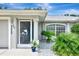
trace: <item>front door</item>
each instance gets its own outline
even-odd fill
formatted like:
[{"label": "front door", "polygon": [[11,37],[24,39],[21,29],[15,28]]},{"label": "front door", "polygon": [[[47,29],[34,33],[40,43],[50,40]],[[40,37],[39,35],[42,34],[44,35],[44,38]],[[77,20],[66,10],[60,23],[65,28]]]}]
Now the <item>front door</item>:
[{"label": "front door", "polygon": [[31,35],[30,37],[31,33],[30,34],[31,30],[31,22],[27,20],[20,20],[19,23],[19,45],[17,46],[22,47],[26,47],[30,45],[31,39]]}]

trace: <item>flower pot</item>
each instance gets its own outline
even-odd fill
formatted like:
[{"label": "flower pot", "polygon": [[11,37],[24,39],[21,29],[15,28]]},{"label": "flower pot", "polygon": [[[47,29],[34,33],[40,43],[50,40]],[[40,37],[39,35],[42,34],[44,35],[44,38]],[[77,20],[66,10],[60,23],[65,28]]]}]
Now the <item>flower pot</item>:
[{"label": "flower pot", "polygon": [[36,52],[36,47],[32,47],[32,52]]},{"label": "flower pot", "polygon": [[46,42],[49,43],[51,42],[51,39],[47,39]]}]

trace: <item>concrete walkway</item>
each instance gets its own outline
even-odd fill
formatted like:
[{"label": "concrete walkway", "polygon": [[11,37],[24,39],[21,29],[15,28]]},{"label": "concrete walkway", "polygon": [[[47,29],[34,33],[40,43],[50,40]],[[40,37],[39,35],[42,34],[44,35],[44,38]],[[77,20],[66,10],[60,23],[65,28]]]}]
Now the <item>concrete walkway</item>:
[{"label": "concrete walkway", "polygon": [[51,48],[54,43],[52,42],[48,43],[45,41],[40,41],[40,45],[39,54],[38,52],[39,56],[56,56],[52,50],[51,52]]},{"label": "concrete walkway", "polygon": [[57,56],[49,49],[40,49],[40,51],[38,53],[39,56]]},{"label": "concrete walkway", "polygon": [[4,49],[0,49],[0,56],[56,56],[52,53],[53,52],[49,50],[51,49],[41,49],[37,52],[32,52],[31,49],[10,49],[12,50]]},{"label": "concrete walkway", "polygon": [[31,49],[14,49],[10,50],[6,49],[0,49],[0,56],[38,56],[38,52],[32,52]]},{"label": "concrete walkway", "polygon": [[55,56],[57,55],[53,55],[55,54],[50,50],[52,45],[54,45],[52,43],[40,42],[40,50],[39,48],[38,52],[33,52],[32,53],[31,48],[23,49],[10,49],[12,50],[4,49],[0,49],[0,56]]}]

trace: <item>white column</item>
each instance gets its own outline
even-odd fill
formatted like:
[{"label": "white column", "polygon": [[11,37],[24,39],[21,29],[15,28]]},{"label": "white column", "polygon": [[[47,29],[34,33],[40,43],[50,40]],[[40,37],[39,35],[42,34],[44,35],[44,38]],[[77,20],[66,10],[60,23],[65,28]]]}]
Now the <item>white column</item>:
[{"label": "white column", "polygon": [[11,19],[8,19],[8,35],[9,33],[8,40],[8,48],[10,51],[11,47]]},{"label": "white column", "polygon": [[34,19],[34,40],[38,40],[38,21],[37,20],[39,19]]},{"label": "white column", "polygon": [[32,43],[32,19],[30,22],[30,39]]},{"label": "white column", "polygon": [[66,30],[69,34],[71,32],[70,28],[70,24],[68,23],[67,22]]},{"label": "white column", "polygon": [[17,42],[16,44],[17,39],[16,34],[16,18],[13,18],[12,30],[12,49],[16,49],[16,46]]}]

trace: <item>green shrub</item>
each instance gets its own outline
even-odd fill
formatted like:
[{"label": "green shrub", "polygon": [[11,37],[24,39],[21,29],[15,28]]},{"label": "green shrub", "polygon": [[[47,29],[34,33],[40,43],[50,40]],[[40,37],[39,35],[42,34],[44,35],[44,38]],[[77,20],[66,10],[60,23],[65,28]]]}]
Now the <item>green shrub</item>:
[{"label": "green shrub", "polygon": [[56,34],[54,32],[48,31],[42,31],[41,34],[47,37],[47,42],[50,42],[51,40],[51,36],[54,36]]},{"label": "green shrub", "polygon": [[74,34],[75,33],[79,34],[79,23],[74,24],[71,28],[71,30]]},{"label": "green shrub", "polygon": [[52,51],[56,52],[54,53],[61,56],[79,56],[79,39],[77,34],[72,34],[74,33],[69,34],[65,33],[61,33],[57,38],[54,45],[52,47]]}]

